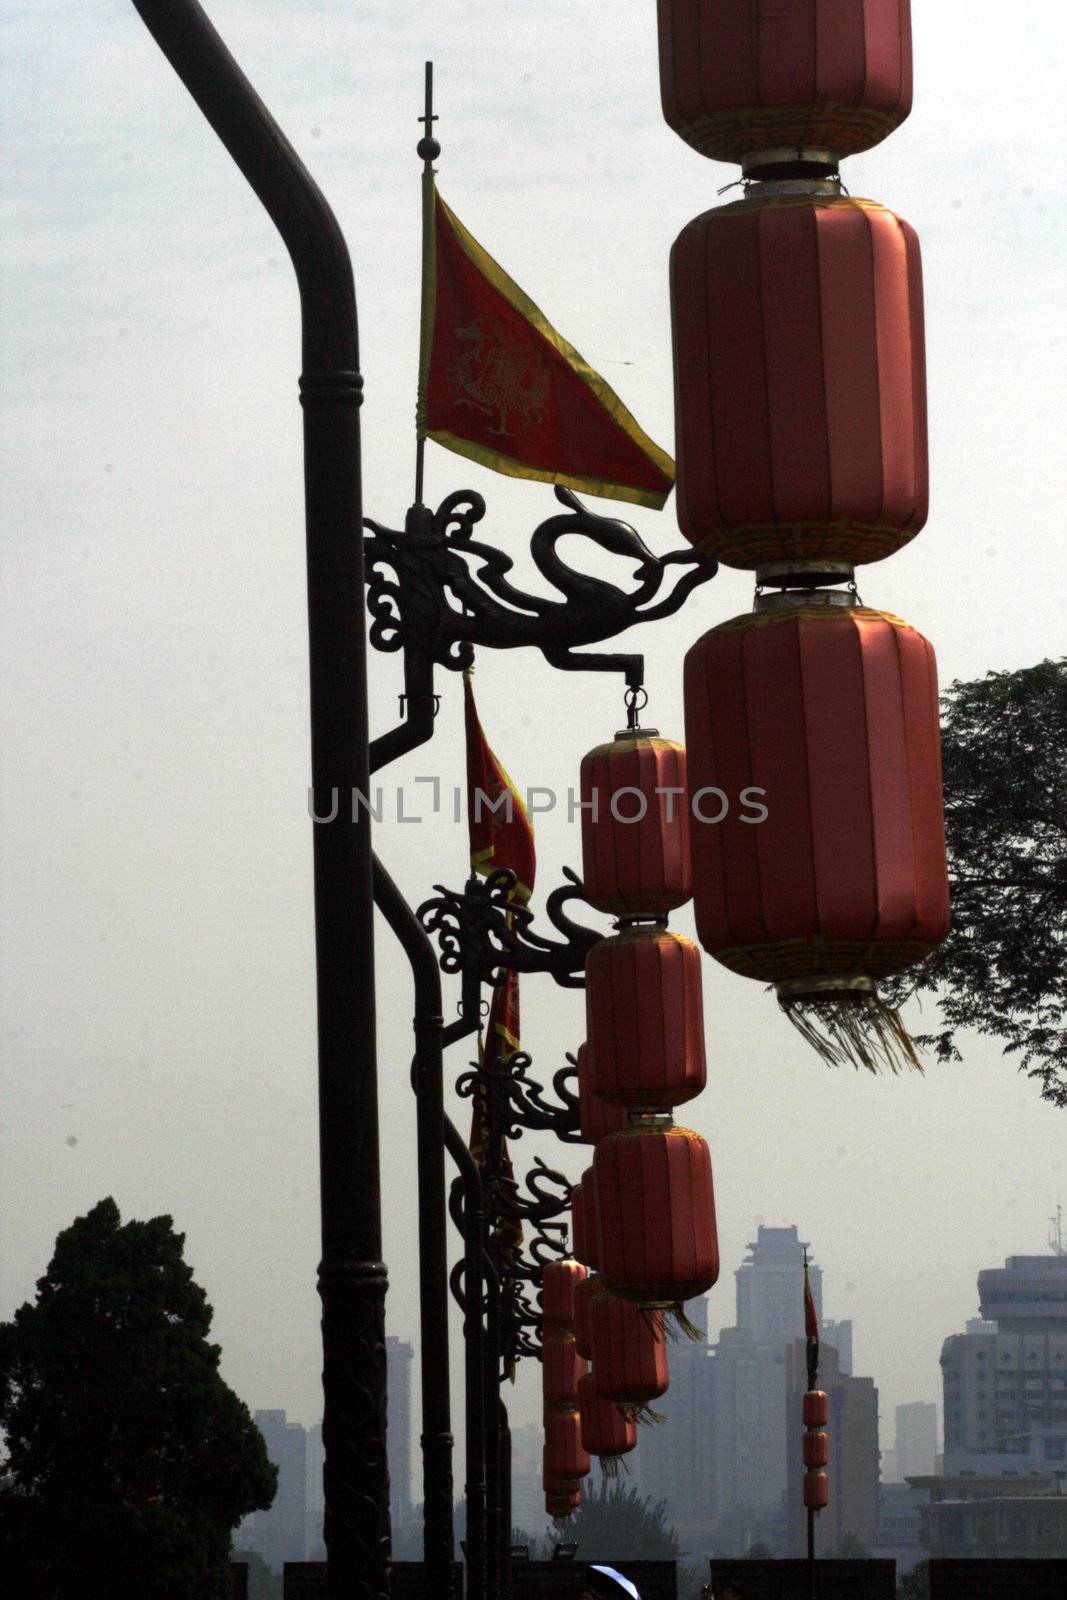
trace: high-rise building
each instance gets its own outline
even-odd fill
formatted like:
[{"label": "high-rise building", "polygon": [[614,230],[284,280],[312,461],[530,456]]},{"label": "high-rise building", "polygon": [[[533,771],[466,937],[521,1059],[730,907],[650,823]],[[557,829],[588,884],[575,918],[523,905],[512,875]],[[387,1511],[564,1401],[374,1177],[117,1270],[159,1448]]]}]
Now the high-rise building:
[{"label": "high-rise building", "polygon": [[387,1446],[390,1482],[390,1517],[394,1528],[403,1528],[412,1518],[411,1431],[411,1368],[414,1354],[412,1346],[393,1336],[387,1336],[385,1341],[387,1368]]},{"label": "high-rise building", "polygon": [[538,1423],[532,1423],[511,1428],[512,1491],[512,1526],[534,1536],[540,1534],[546,1522],[545,1496],[542,1481],[543,1428]]},{"label": "high-rise building", "polygon": [[934,1474],[937,1449],[937,1406],[931,1403],[915,1402],[896,1407],[896,1470],[900,1480],[913,1476]]},{"label": "high-rise building", "polygon": [[[836,1350],[823,1344],[820,1349],[818,1385],[829,1397],[829,1420],[826,1430],[829,1442],[829,1506],[816,1517],[816,1554],[827,1557],[847,1533],[869,1548],[877,1541],[879,1521],[878,1393],[872,1378],[846,1375],[840,1371]],[[806,1515],[803,1502],[802,1397],[807,1387],[805,1340],[796,1339],[787,1347],[785,1425],[789,1555],[800,1556],[806,1553]]]},{"label": "high-rise building", "polygon": [[1003,1268],[982,1270],[978,1278],[981,1329],[946,1338],[941,1353],[946,1474],[985,1470],[1053,1473],[1067,1488],[1067,1253],[1045,1256],[1008,1258]]},{"label": "high-rise building", "polygon": [[[714,1498],[721,1514],[735,1507],[761,1508],[778,1507],[786,1490],[785,1435],[785,1353],[787,1344],[804,1334],[803,1267],[806,1245],[799,1239],[797,1227],[773,1228],[760,1226],[744,1263],[736,1270],[736,1327],[723,1329],[711,1361],[715,1434]],[[852,1369],[852,1323],[822,1321],[822,1270],[813,1264],[809,1270],[813,1297],[826,1348],[844,1347],[843,1371]]]},{"label": "high-rise building", "polygon": [[246,1541],[277,1572],[286,1561],[303,1561],[306,1553],[307,1442],[305,1430],[300,1424],[288,1422],[284,1410],[255,1411],[255,1423],[264,1437],[268,1458],[279,1468],[276,1496],[269,1510],[256,1512]]},{"label": "high-rise building", "polygon": [[318,1422],[307,1430],[306,1524],[306,1560],[324,1560],[326,1555],[323,1534],[324,1506],[324,1486],[323,1482],[324,1450],[322,1440],[322,1424]]},{"label": "high-rise building", "polygon": [[678,1340],[670,1349],[670,1386],[666,1394],[654,1402],[654,1409],[667,1419],[660,1425],[640,1428],[637,1450],[630,1458],[640,1494],[666,1503],[669,1517],[684,1546],[707,1539],[716,1506],[715,1467],[716,1420],[714,1411],[713,1368],[707,1341],[708,1302],[705,1296],[686,1303],[686,1315],[700,1335],[698,1340]]},{"label": "high-rise building", "polygon": [[851,1375],[853,1371],[853,1324],[851,1319],[836,1321],[832,1319],[823,1319],[820,1326],[820,1341],[835,1349],[838,1355],[839,1369],[844,1375]]}]

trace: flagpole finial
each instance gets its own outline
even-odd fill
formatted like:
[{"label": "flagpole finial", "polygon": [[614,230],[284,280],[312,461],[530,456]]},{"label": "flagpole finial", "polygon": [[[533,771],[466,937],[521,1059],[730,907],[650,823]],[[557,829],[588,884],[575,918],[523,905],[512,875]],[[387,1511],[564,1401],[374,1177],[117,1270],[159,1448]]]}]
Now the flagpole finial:
[{"label": "flagpole finial", "polygon": [[425,91],[424,112],[417,120],[423,123],[424,134],[417,144],[416,153],[423,160],[425,169],[429,170],[432,162],[441,154],[441,145],[432,132],[432,124],[439,119],[433,112],[433,62],[425,62]]}]

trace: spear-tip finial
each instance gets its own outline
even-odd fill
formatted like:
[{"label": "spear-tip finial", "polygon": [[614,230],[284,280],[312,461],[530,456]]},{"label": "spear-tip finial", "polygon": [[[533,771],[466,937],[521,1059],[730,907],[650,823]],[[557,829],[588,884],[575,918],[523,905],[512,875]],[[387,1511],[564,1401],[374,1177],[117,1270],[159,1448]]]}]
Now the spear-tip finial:
[{"label": "spear-tip finial", "polygon": [[441,153],[440,143],[432,134],[432,124],[439,119],[433,112],[433,62],[425,62],[425,91],[424,112],[417,120],[423,123],[425,131],[416,148],[416,152],[429,170],[430,165]]}]

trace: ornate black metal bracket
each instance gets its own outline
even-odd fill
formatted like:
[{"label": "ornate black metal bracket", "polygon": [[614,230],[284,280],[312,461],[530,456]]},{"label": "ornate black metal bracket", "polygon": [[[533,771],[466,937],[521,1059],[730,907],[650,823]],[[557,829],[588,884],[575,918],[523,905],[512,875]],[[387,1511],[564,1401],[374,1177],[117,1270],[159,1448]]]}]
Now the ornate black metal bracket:
[{"label": "ornate black metal bracket", "polygon": [[416,912],[426,932],[437,937],[442,970],[449,974],[476,974],[478,981],[499,986],[506,972],[549,972],[562,987],[584,988],[584,965],[587,953],[605,934],[577,923],[563,910],[570,900],[585,900],[582,882],[570,868],[563,868],[566,883],[553,890],[546,900],[546,913],[553,926],[564,935],[563,941],[547,938],[533,930],[534,914],[511,898],[517,885],[514,874],[502,868],[483,878],[471,877],[461,893],[436,884],[437,896],[423,903]]},{"label": "ornate black metal bracket", "polygon": [[456,1081],[456,1090],[461,1097],[470,1098],[480,1093],[487,1097],[504,1138],[517,1141],[524,1129],[553,1132],[563,1142],[580,1143],[578,1098],[570,1086],[576,1078],[576,1067],[572,1064],[559,1069],[553,1077],[553,1088],[561,1103],[555,1105],[545,1099],[545,1091],[532,1075],[532,1059],[527,1052],[520,1051],[489,1069],[474,1065]]},{"label": "ornate black metal bracket", "polygon": [[[507,650],[527,646],[541,650],[549,664],[567,671],[621,671],[632,688],[643,681],[643,656],[623,653],[573,654],[577,647],[605,640],[636,624],[673,615],[695,588],[714,577],[718,565],[689,548],[656,558],[629,524],[591,512],[569,489],[556,486],[555,496],[569,510],[543,521],[532,534],[529,547],[537,569],[561,598],[537,595],[516,587],[507,577],[515,562],[501,550],[472,538],[473,528],[485,516],[485,500],[474,491],[457,491],[444,499],[436,511],[422,505],[410,508],[402,532],[365,518],[365,558],[372,645],[384,651],[413,650],[453,671],[472,663],[475,645]],[[630,590],[567,565],[556,552],[556,543],[567,534],[580,534],[607,552],[637,564]],[[671,565],[688,568],[669,596],[654,603]]]}]

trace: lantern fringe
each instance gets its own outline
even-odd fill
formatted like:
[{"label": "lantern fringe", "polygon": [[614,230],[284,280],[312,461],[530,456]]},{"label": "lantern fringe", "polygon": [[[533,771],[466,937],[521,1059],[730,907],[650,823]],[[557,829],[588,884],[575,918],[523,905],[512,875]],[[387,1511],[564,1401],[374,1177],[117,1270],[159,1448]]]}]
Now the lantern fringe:
[{"label": "lantern fringe", "polygon": [[665,1414],[654,1410],[648,1403],[637,1403],[615,1402],[620,1410],[631,1421],[640,1426],[655,1426],[664,1423],[667,1419]]},{"label": "lantern fringe", "polygon": [[621,1473],[629,1474],[631,1470],[629,1463],[623,1456],[615,1455],[601,1455],[599,1459],[603,1478],[613,1480],[618,1479]]},{"label": "lantern fringe", "polygon": [[552,1521],[555,1528],[560,1531],[566,1530],[571,1513],[564,1515],[559,1515],[553,1516]]},{"label": "lantern fringe", "polygon": [[679,1301],[664,1315],[664,1327],[669,1330],[668,1337],[677,1342],[683,1338],[689,1341],[703,1343],[706,1335],[685,1315],[684,1303]]},{"label": "lantern fringe", "polygon": [[830,992],[778,996],[779,1006],[804,1039],[828,1065],[862,1067],[875,1074],[886,1068],[895,1075],[908,1070],[923,1071],[914,1043],[898,1012],[872,990],[838,990]]}]

